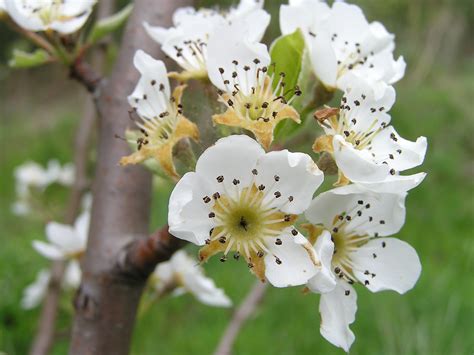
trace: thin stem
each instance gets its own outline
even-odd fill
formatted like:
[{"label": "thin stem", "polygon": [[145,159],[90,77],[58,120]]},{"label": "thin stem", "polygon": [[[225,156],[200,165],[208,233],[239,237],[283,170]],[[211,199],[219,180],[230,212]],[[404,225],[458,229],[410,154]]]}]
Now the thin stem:
[{"label": "thin stem", "polygon": [[239,333],[248,319],[252,316],[263,299],[267,288],[267,284],[257,281],[251,289],[239,307],[235,312],[224,333],[213,355],[228,355],[232,354],[233,345]]}]

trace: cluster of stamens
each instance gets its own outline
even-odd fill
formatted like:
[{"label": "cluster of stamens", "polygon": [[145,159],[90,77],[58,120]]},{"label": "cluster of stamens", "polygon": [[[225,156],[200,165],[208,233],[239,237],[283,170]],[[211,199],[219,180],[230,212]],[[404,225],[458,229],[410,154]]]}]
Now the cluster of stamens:
[{"label": "cluster of stamens", "polygon": [[206,63],[207,53],[207,44],[204,40],[197,38],[199,39],[191,39],[183,41],[183,47],[176,45],[175,44],[174,48],[176,52],[177,62],[180,66],[191,72],[198,72],[207,73]]},{"label": "cluster of stamens", "polygon": [[[278,190],[279,176],[275,175],[271,187],[256,183],[255,179],[258,174],[257,170],[253,168],[252,173],[253,178],[251,184],[241,188],[239,179],[233,179],[231,188],[227,188],[222,175],[215,178],[222,187],[222,193],[216,192],[210,196],[204,196],[202,201],[206,204],[213,204],[208,216],[213,222],[213,226],[209,233],[209,239],[206,240],[206,244],[217,243],[222,243],[223,256],[219,259],[223,262],[227,260],[227,256],[230,251],[234,251],[233,257],[237,261],[243,254],[248,264],[249,268],[253,268],[257,258],[261,258],[267,254],[273,254],[275,261],[279,266],[282,260],[268,250],[267,246],[270,242],[281,246],[283,242],[279,237],[285,229],[291,227],[295,216],[281,212],[280,208],[295,200],[293,196],[284,196]],[[277,207],[273,207],[275,200],[285,200]],[[293,228],[290,233],[297,235],[298,231]]]},{"label": "cluster of stamens", "polygon": [[359,67],[364,66],[370,69],[374,69],[374,65],[371,59],[375,54],[372,50],[368,54],[363,51],[360,42],[350,42],[339,37],[337,33],[333,33],[331,37],[331,41],[333,42],[335,47],[337,46],[340,52],[346,55],[344,59],[337,61],[338,69],[338,77],[342,76],[348,71],[350,71]]},{"label": "cluster of stamens", "polygon": [[[376,278],[376,274],[368,270],[359,270],[356,265],[352,262],[351,254],[370,240],[378,237],[378,233],[373,234],[375,236],[359,235],[353,230],[366,226],[371,226],[375,224],[385,225],[385,220],[377,220],[370,214],[371,204],[359,199],[356,204],[352,209],[335,216],[332,227],[330,231],[332,240],[334,244],[334,254],[332,260],[333,271],[339,279],[344,280],[350,284],[354,284],[357,280],[367,286],[370,284],[370,279]],[[354,275],[354,271],[360,271],[366,276],[366,280],[358,280]],[[371,255],[374,259],[378,257],[375,252]],[[386,242],[382,241],[382,247],[386,248]]]},{"label": "cluster of stamens", "polygon": [[[362,150],[367,149],[368,151],[373,151],[372,143],[374,139],[381,131],[387,127],[387,122],[381,121],[376,115],[385,111],[384,106],[370,108],[370,114],[374,117],[370,125],[362,130],[357,129],[357,114],[367,98],[365,94],[361,94],[359,99],[355,98],[351,103],[346,96],[342,96],[339,114],[339,118],[336,120],[332,119],[320,121],[323,126],[331,130],[335,134],[343,136],[346,142],[351,143],[354,148],[358,150]],[[378,156],[373,152],[371,152],[371,156],[377,164],[389,164],[390,160],[395,160],[396,156],[402,154],[402,150],[399,148],[390,153]],[[391,132],[390,139],[397,143],[398,139],[394,133]],[[395,169],[391,169],[389,174],[396,175]],[[361,114],[367,114],[367,111]]]},{"label": "cluster of stamens", "polygon": [[[150,85],[154,91],[158,102],[154,102],[145,93],[142,98],[135,98],[135,104],[142,104],[146,103],[149,107],[151,113],[160,112],[159,114],[150,117],[138,114],[136,105],[129,113],[131,119],[140,128],[141,136],[136,141],[137,149],[141,150],[143,146],[147,146],[151,148],[156,148],[165,143],[168,138],[172,135],[175,130],[179,115],[182,115],[182,105],[176,103],[173,97],[169,98],[164,94],[164,84],[157,84],[156,80],[151,80]],[[167,109],[161,112],[157,104],[161,107],[165,106]]]},{"label": "cluster of stamens", "polygon": [[[260,60],[256,58],[251,65],[243,65],[241,67],[246,75],[238,75],[240,63],[233,59],[234,71],[230,72],[226,72],[223,68],[219,68],[222,80],[226,88],[226,93],[220,90],[218,92],[220,100],[229,108],[234,110],[239,117],[244,120],[253,120],[267,122],[277,117],[279,112],[287,105],[290,105],[294,98],[302,93],[298,86],[297,86],[286,91],[285,74],[283,73],[278,74],[279,77],[274,89],[272,84],[275,79],[275,74],[269,75],[269,67],[260,65]],[[248,76],[255,75],[254,79]],[[250,86],[249,83],[255,83]]]}]

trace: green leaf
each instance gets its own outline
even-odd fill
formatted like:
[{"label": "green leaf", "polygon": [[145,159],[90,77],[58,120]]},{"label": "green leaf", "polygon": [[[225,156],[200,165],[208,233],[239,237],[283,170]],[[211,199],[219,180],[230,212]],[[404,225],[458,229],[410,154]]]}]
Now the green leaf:
[{"label": "green leaf", "polygon": [[109,34],[115,31],[123,25],[131,13],[133,8],[133,4],[129,4],[121,10],[115,14],[109,17],[100,20],[95,23],[89,35],[88,39],[88,43],[92,44],[97,42]]},{"label": "green leaf", "polygon": [[[285,35],[278,38],[272,43],[270,50],[270,54],[273,65],[270,69],[270,74],[275,73],[275,76],[273,84],[274,88],[277,85],[280,73],[285,73],[285,77],[284,80],[286,84],[286,88],[289,89],[294,88],[297,84],[298,78],[301,70],[303,54],[304,54],[305,43],[303,35],[300,29],[298,29],[291,34]],[[289,96],[293,96],[290,93]]]},{"label": "green leaf", "polygon": [[12,68],[29,68],[38,66],[42,65],[46,63],[51,59],[49,55],[46,51],[42,49],[38,49],[31,53],[26,52],[18,49],[14,49],[13,53],[13,57],[9,60],[8,65]]},{"label": "green leaf", "polygon": [[[285,88],[289,90],[300,84],[303,64],[305,55],[305,41],[301,30],[297,29],[296,31],[290,34],[282,36],[276,39],[271,46],[270,51],[271,58],[275,68],[270,67],[270,75],[273,71],[275,74],[273,85],[274,89],[278,82],[280,72],[285,73]],[[275,129],[275,138],[285,137],[298,129],[301,125],[289,120],[284,120]],[[293,96],[293,92],[289,92],[284,98],[288,99]],[[301,109],[293,104],[298,111]],[[307,72],[304,79],[307,79]]]}]

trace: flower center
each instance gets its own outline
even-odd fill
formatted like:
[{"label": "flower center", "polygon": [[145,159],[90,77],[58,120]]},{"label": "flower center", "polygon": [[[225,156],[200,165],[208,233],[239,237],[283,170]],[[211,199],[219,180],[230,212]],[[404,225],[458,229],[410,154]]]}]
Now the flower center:
[{"label": "flower center", "polygon": [[[223,176],[218,176],[217,181],[222,183],[223,193],[215,192],[212,197],[206,196],[202,199],[206,204],[214,201],[209,216],[214,222],[209,234],[210,238],[205,242],[214,253],[221,251],[225,255],[220,259],[225,262],[228,252],[235,251],[234,258],[238,259],[242,253],[249,263],[249,267],[253,267],[256,258],[262,258],[266,253],[270,253],[266,245],[270,242],[281,245],[282,241],[279,237],[285,229],[292,225],[298,216],[282,213],[279,208],[293,201],[293,196],[283,197],[281,193],[277,188],[280,178],[276,175],[272,186],[258,185],[254,181],[247,187],[240,189],[240,180],[233,179],[233,185],[231,189],[225,186]],[[275,207],[275,200],[282,199],[281,204]],[[276,257],[277,262],[282,262]],[[256,175],[256,169],[253,174]]]},{"label": "flower center", "polygon": [[[227,73],[223,67],[219,69],[223,82],[226,87],[226,92],[218,91],[220,101],[235,112],[240,119],[267,122],[277,117],[279,112],[292,102],[296,96],[301,96],[301,91],[298,86],[285,91],[286,84],[284,80],[286,74],[280,73],[279,78],[275,85],[272,85],[276,79],[275,74],[268,75],[268,67],[264,66],[260,66],[260,60],[255,58],[252,65],[240,65],[237,60],[233,60],[234,69],[231,73]],[[285,98],[289,93],[291,96],[288,100]]]},{"label": "flower center", "polygon": [[[141,135],[136,141],[137,149],[141,150],[144,145],[151,149],[157,148],[163,145],[174,132],[178,121],[178,117],[182,114],[182,105],[175,103],[172,97],[170,103],[169,99],[163,94],[164,89],[164,85],[157,85],[154,79],[151,83],[151,87],[157,87],[154,93],[157,95],[158,99],[166,103],[166,110],[154,116],[147,116],[139,114],[135,106],[130,113],[130,117],[140,129]],[[150,113],[161,112],[158,106],[145,94],[141,99],[135,97],[135,105],[141,104]]]},{"label": "flower center", "polygon": [[207,44],[204,40],[197,38],[199,39],[192,39],[183,41],[183,46],[179,46],[175,45],[174,48],[176,52],[176,56],[178,64],[186,70],[195,74],[196,77],[203,78],[207,77],[207,68],[206,64],[207,52]]}]

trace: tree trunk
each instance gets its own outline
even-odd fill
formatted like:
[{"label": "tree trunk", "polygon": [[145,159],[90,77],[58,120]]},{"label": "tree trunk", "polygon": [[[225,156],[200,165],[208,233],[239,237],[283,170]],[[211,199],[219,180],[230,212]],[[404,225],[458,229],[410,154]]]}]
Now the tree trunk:
[{"label": "tree trunk", "polygon": [[113,137],[117,134],[122,135],[129,124],[127,96],[131,93],[138,79],[138,73],[133,65],[133,57],[136,49],[144,49],[156,57],[159,46],[151,40],[144,30],[141,22],[146,21],[154,25],[170,26],[172,14],[176,8],[190,4],[191,0],[136,0],[133,12],[125,30],[120,51],[110,79],[97,89],[97,106],[100,117],[98,159],[93,190],[94,199],[88,245],[83,265],[83,281],[74,301],[76,310],[70,354],[127,354],[129,350],[137,306],[146,281],[146,275],[121,268],[120,261],[124,256],[126,246],[133,241],[148,236],[151,189],[151,175],[141,167],[119,167],[118,162],[121,157],[130,153],[127,143]]}]

